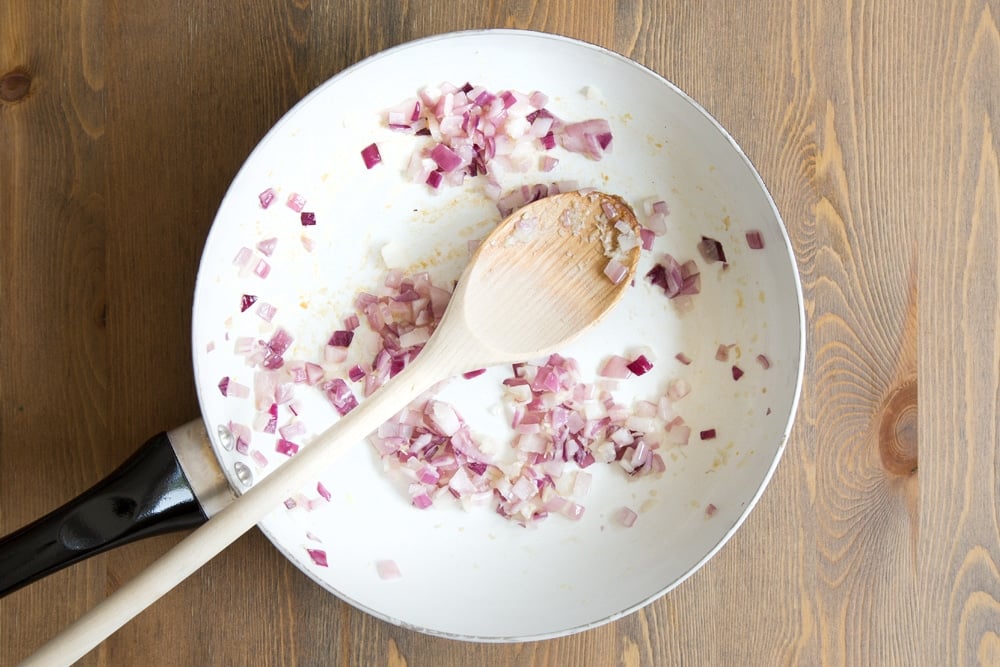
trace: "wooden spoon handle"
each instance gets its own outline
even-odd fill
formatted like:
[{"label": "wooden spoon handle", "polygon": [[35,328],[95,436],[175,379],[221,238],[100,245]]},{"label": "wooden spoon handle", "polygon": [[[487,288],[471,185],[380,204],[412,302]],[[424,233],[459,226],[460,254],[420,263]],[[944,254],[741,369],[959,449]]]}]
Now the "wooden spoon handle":
[{"label": "wooden spoon handle", "polygon": [[45,644],[22,664],[45,666],[74,663],[123,625],[177,585],[246,532],[289,497],[306,485],[348,449],[358,444],[381,424],[391,418],[420,394],[451,374],[447,364],[430,350],[429,346],[394,378],[295,455],[140,573]]}]

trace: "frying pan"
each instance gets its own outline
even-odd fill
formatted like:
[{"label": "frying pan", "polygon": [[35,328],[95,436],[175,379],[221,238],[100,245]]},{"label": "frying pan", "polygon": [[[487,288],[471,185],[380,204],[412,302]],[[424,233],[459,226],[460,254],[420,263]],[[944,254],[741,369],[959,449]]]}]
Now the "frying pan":
[{"label": "frying pan", "polygon": [[[492,30],[444,34],[395,47],[343,71],[303,99],[262,140],[233,181],[207,238],[194,297],[192,351],[202,418],[151,439],[119,469],[76,500],[0,541],[0,591],[7,593],[90,555],[147,535],[195,527],[281,464],[290,453],[283,440],[305,445],[339,415],[334,405],[310,382],[291,383],[275,417],[257,400],[260,365],[247,351],[284,329],[294,337],[285,359],[315,362],[329,379],[373,352],[360,334],[345,362],[324,357],[328,339],[353,312],[357,293],[378,291],[390,269],[429,274],[436,284],[447,285],[459,275],[470,244],[499,220],[495,195],[482,175],[436,189],[407,177],[407,166],[422,139],[387,127],[384,113],[429,86],[470,84],[548,96],[546,108],[567,121],[607,118],[614,134],[612,149],[598,160],[556,148],[554,170],[504,171],[497,184],[506,192],[537,183],[568,182],[615,192],[637,206],[658,199],[669,204],[668,229],[645,255],[635,283],[611,317],[566,350],[589,382],[604,382],[597,373],[611,355],[645,355],[654,362],[652,371],[608,384],[621,404],[654,401],[681,380],[691,391],[672,406],[693,432],[687,444],[662,444],[663,472],[634,477],[617,462],[590,465],[591,489],[577,500],[585,512],[575,520],[560,515],[526,523],[504,519],[491,504],[465,504],[444,493],[427,510],[414,507],[405,477],[386,465],[373,446],[364,442],[258,524],[275,546],[313,580],[343,600],[384,620],[434,635],[480,641],[517,641],[569,634],[614,620],[662,596],[698,569],[734,534],[763,492],[785,448],[800,392],[805,346],[801,287],[785,227],[759,175],[732,138],[697,103],[655,73],[611,51],[563,37],[526,31]],[[503,368],[439,386],[435,397],[454,406],[483,446],[503,457],[513,433],[501,405]],[[679,302],[643,276],[667,255],[700,265],[701,292]],[[698,253],[703,238],[716,239],[725,251],[724,262]],[[360,153],[374,142],[382,161],[368,168]]]}]

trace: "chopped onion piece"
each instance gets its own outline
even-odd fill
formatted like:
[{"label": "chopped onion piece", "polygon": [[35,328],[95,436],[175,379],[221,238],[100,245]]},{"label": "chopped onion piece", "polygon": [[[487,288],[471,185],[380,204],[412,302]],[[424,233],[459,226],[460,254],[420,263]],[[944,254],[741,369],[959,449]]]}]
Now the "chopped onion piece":
[{"label": "chopped onion piece", "polygon": [[262,258],[260,258],[253,268],[253,273],[262,279],[267,277],[270,272],[271,268],[267,261]]},{"label": "chopped onion piece", "polygon": [[286,205],[297,213],[301,213],[305,205],[306,201],[305,197],[298,193],[292,192],[286,200]]},{"label": "chopped onion piece", "polygon": [[271,256],[277,244],[278,240],[275,236],[261,241],[256,246],[257,250],[266,256]]},{"label": "chopped onion piece", "polygon": [[336,347],[349,347],[354,337],[354,332],[350,330],[338,330],[333,332],[328,342],[328,345]]},{"label": "chopped onion piece", "polygon": [[276,197],[276,191],[272,188],[268,188],[259,194],[258,197],[260,204],[261,208],[267,209]]},{"label": "chopped onion piece", "polygon": [[615,514],[615,520],[624,527],[629,528],[633,526],[637,518],[637,513],[630,508],[626,506],[620,508]]},{"label": "chopped onion piece", "polygon": [[690,384],[685,379],[674,379],[668,385],[666,395],[669,400],[673,401],[677,401],[683,398],[689,394],[691,390]]},{"label": "chopped onion piece", "polygon": [[611,259],[604,268],[604,273],[614,285],[620,284],[628,274],[628,268],[616,259]]},{"label": "chopped onion piece", "polygon": [[632,372],[629,368],[629,360],[619,355],[611,355],[605,362],[599,371],[599,375],[610,378],[623,379],[630,377]]},{"label": "chopped onion piece", "polygon": [[745,237],[749,248],[755,250],[763,249],[765,246],[762,234],[759,230],[750,230],[746,232]]},{"label": "chopped onion piece", "polygon": [[266,322],[271,322],[277,310],[276,307],[266,302],[259,302],[256,309],[257,315]]},{"label": "chopped onion piece", "polygon": [[744,372],[739,366],[733,365],[731,370],[732,372],[732,377],[734,381],[738,381],[744,374]]},{"label": "chopped onion piece", "polygon": [[253,253],[248,247],[241,247],[234,258],[233,264],[241,268],[242,268],[248,265]]},{"label": "chopped onion piece", "polygon": [[698,248],[703,258],[709,263],[718,262],[726,263],[726,255],[722,243],[715,239],[703,235],[698,245]]},{"label": "chopped onion piece", "polygon": [[300,421],[294,421],[279,428],[278,431],[282,438],[287,440],[302,435],[307,431],[304,423]]},{"label": "chopped onion piece", "polygon": [[345,415],[357,406],[358,402],[352,391],[345,381],[339,378],[324,382],[321,386],[327,398],[341,416]]},{"label": "chopped onion piece", "polygon": [[316,486],[317,493],[325,500],[329,502],[331,499],[331,494],[322,482],[318,482]]},{"label": "chopped onion piece", "polygon": [[369,170],[382,161],[381,155],[377,145],[373,143],[364,148],[361,152],[362,158],[367,169]]},{"label": "chopped onion piece", "polygon": [[328,567],[327,554],[325,550],[317,549],[310,549],[306,548],[307,552],[314,563],[316,565],[320,567]]},{"label": "chopped onion piece", "polygon": [[681,422],[670,427],[667,433],[667,441],[671,444],[681,446],[688,445],[692,431],[692,429],[681,420]]},{"label": "chopped onion piece", "polygon": [[279,453],[280,453],[290,457],[297,453],[299,449],[299,445],[283,438],[278,438],[275,449]]},{"label": "chopped onion piece", "polygon": [[392,560],[380,560],[375,563],[377,573],[380,579],[385,580],[393,580],[401,578],[402,574],[396,562]]},{"label": "chopped onion piece", "polygon": [[643,375],[654,367],[645,355],[640,354],[636,359],[627,364],[627,368],[634,374],[638,376]]},{"label": "chopped onion piece", "polygon": [[770,360],[766,355],[762,354],[757,354],[756,360],[762,368],[766,370],[770,368],[771,364]]},{"label": "chopped onion piece", "polygon": [[700,440],[710,440],[715,438],[717,434],[716,429],[712,428],[711,429],[707,429],[700,431]]},{"label": "chopped onion piece", "polygon": [[655,242],[655,233],[649,229],[644,228],[640,230],[640,237],[643,250],[652,250]]},{"label": "chopped onion piece", "polygon": [[316,224],[316,214],[313,212],[302,212],[300,216],[300,222],[302,226],[312,226]]}]

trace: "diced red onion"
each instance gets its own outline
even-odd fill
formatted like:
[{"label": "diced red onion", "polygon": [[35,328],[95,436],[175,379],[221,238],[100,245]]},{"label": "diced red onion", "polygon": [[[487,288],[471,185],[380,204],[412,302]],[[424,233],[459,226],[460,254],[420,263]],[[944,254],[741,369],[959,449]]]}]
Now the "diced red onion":
[{"label": "diced red onion", "polygon": [[655,241],[655,234],[651,229],[642,228],[640,231],[640,237],[643,250],[650,250],[653,248]]},{"label": "diced red onion", "polygon": [[292,192],[286,200],[286,206],[297,213],[301,213],[306,203],[306,198],[302,195],[298,193]]},{"label": "diced red onion", "polygon": [[412,504],[419,509],[425,509],[430,507],[433,503],[433,502],[425,487],[422,484],[416,483],[410,485],[410,495]]},{"label": "diced red onion", "polygon": [[286,440],[290,440],[298,436],[305,434],[306,430],[305,424],[300,421],[294,421],[279,428],[278,431],[282,438]]},{"label": "diced red onion", "polygon": [[607,264],[604,269],[604,273],[614,285],[620,284],[628,274],[628,270],[627,267],[613,257]]},{"label": "diced red onion", "polygon": [[252,450],[250,453],[250,457],[259,467],[263,468],[267,466],[268,464],[267,458],[258,450]]},{"label": "diced red onion", "polygon": [[343,347],[338,346],[326,345],[324,348],[324,361],[330,364],[338,364],[343,362],[347,359],[348,353],[348,349]]},{"label": "diced red onion", "polygon": [[627,368],[634,374],[638,376],[644,375],[647,372],[652,369],[653,365],[647,358],[645,355],[640,354],[637,358],[627,364]]},{"label": "diced red onion", "polygon": [[267,209],[276,197],[276,191],[272,188],[268,188],[259,194],[258,197],[260,204],[261,208]]},{"label": "diced red onion", "polygon": [[279,453],[280,453],[290,457],[297,453],[299,449],[299,445],[283,438],[278,438],[275,449]]},{"label": "diced red onion", "polygon": [[318,482],[316,486],[317,493],[325,500],[328,502],[331,500],[331,494],[328,489],[324,486],[322,482]]},{"label": "diced red onion", "polygon": [[[616,380],[645,373],[652,367],[651,357],[638,349],[628,358],[610,359],[610,378],[593,383],[581,382],[577,362],[554,354],[542,362],[513,364],[511,377],[504,380],[505,400],[511,404],[512,426],[516,433],[516,468],[505,468],[483,452],[455,408],[440,401],[423,399],[377,430],[369,439],[390,466],[398,466],[411,481],[410,497],[414,507],[428,508],[441,496],[457,496],[464,506],[495,502],[498,514],[523,525],[533,525],[552,514],[579,520],[584,506],[570,499],[570,487],[577,498],[587,493],[592,477],[582,470],[598,462],[617,463],[631,475],[660,474],[666,467],[656,450],[659,444],[686,445],[691,431],[673,411],[672,403],[691,390],[682,380],[670,384],[666,395],[654,401],[637,400],[632,408],[613,399]],[[344,320],[344,326],[324,349],[327,361],[338,364],[347,361],[347,347],[364,319],[371,328],[358,332],[375,336],[380,345],[374,357],[339,371],[368,396],[419,352],[446,308],[451,293],[433,284],[426,273],[410,276],[391,271],[377,295],[360,293],[355,300],[357,312]],[[278,328],[266,342],[247,337],[236,345],[258,371],[253,378],[258,415],[253,424],[258,430],[277,432],[275,451],[292,456],[299,446],[293,441],[306,433],[303,421],[293,420],[276,429],[279,404],[288,404],[291,413],[299,416],[302,407],[291,398],[293,385],[315,384],[342,416],[358,403],[345,378],[323,379],[326,368],[310,361],[284,364],[282,357],[290,348],[293,339],[287,331]],[[519,189],[522,202],[561,186],[531,187]],[[297,503],[308,512],[321,500],[302,497]],[[267,461],[257,449],[248,454],[262,467]],[[575,477],[558,484],[575,465]],[[232,394],[231,378],[225,390]],[[367,343],[354,349],[369,350]],[[249,442],[238,445],[246,452]]]},{"label": "diced red onion", "polygon": [[392,560],[380,560],[376,562],[376,570],[380,579],[385,580],[393,580],[401,578],[402,574],[396,562]]},{"label": "diced red onion", "polygon": [[685,365],[689,365],[692,363],[692,359],[686,354],[682,352],[675,354],[675,359],[681,363]]},{"label": "diced red onion", "polygon": [[730,350],[736,345],[732,344],[720,344],[717,348],[715,356],[715,360],[722,362],[726,362],[729,360],[729,356]]},{"label": "diced red onion", "polygon": [[258,302],[256,310],[257,315],[266,322],[271,322],[277,310],[276,307],[266,302]]},{"label": "diced red onion", "polygon": [[462,158],[455,152],[445,144],[439,143],[430,151],[430,157],[444,173],[451,172],[459,168],[463,162]]},{"label": "diced red onion", "polygon": [[744,374],[744,372],[739,366],[733,365],[731,371],[732,369],[732,377],[734,381],[738,381]]},{"label": "diced red onion", "polygon": [[294,339],[285,329],[279,327],[272,335],[266,345],[269,354],[279,356],[284,354],[290,346]]},{"label": "diced red onion", "polygon": [[667,441],[671,444],[681,446],[688,445],[692,431],[692,428],[682,422],[673,426],[667,431]]},{"label": "diced red onion", "polygon": [[622,379],[628,378],[631,374],[629,367],[629,360],[619,355],[611,355],[605,362],[599,371],[599,375],[604,377]]},{"label": "diced red onion", "polygon": [[262,240],[256,245],[257,250],[266,256],[271,256],[276,246],[278,241],[277,237],[274,237]]},{"label": "diced red onion", "polygon": [[302,226],[314,226],[316,223],[316,214],[313,212],[302,212],[300,216],[300,222]]},{"label": "diced red onion", "polygon": [[746,232],[745,237],[749,248],[755,250],[763,249],[765,246],[762,234],[759,230],[751,230]]},{"label": "diced red onion", "polygon": [[333,332],[328,342],[328,345],[336,347],[349,347],[354,337],[354,332],[350,330],[338,330]]},{"label": "diced red onion", "polygon": [[615,514],[616,521],[626,528],[631,528],[634,524],[637,518],[637,513],[627,506],[625,507],[621,507]]},{"label": "diced red onion", "polygon": [[363,148],[361,152],[361,156],[367,169],[369,170],[382,161],[382,158],[380,152],[375,142]]},{"label": "diced red onion", "polygon": [[345,381],[339,378],[325,382],[321,385],[327,398],[341,416],[345,415],[358,405],[358,401]]},{"label": "diced red onion", "polygon": [[707,517],[713,517],[716,513],[718,508],[714,504],[710,503],[705,507],[705,513]]},{"label": "diced red onion", "polygon": [[267,277],[270,272],[271,268],[267,261],[262,258],[260,258],[254,266],[253,273],[262,279]]},{"label": "diced red onion", "polygon": [[707,429],[700,431],[699,435],[701,440],[710,440],[715,438],[717,434],[716,429],[712,428],[711,429]]},{"label": "diced red onion", "polygon": [[766,370],[770,368],[771,364],[770,360],[765,354],[759,354],[756,356],[756,360],[762,368]]},{"label": "diced red onion", "polygon": [[325,373],[324,369],[318,364],[311,362],[307,362],[305,365],[306,379],[306,383],[310,385],[315,385],[324,377]]},{"label": "diced red onion", "polygon": [[673,379],[668,385],[666,396],[672,401],[677,401],[683,398],[689,394],[691,390],[690,384],[685,379]]},{"label": "diced red onion", "polygon": [[561,514],[574,521],[579,520],[583,515],[585,510],[584,506],[570,501],[561,513]]},{"label": "diced red onion", "polygon": [[436,170],[429,173],[426,178],[426,184],[435,189],[439,188],[443,180],[443,172]]},{"label": "diced red onion", "polygon": [[233,260],[233,264],[241,268],[242,268],[248,265],[252,257],[253,253],[251,249],[246,247],[241,247],[237,253]]},{"label": "diced red onion", "polygon": [[226,395],[235,398],[247,398],[250,394],[250,387],[231,379],[228,383],[227,391]]},{"label": "diced red onion", "polygon": [[310,549],[306,548],[307,552],[314,563],[316,565],[320,567],[328,567],[327,552],[320,549]]},{"label": "diced red onion", "polygon": [[228,428],[232,435],[235,441],[235,448],[237,452],[243,455],[247,455],[249,450],[249,446],[252,440],[252,432],[250,428],[244,424],[229,421]]},{"label": "diced red onion", "polygon": [[722,243],[715,239],[703,235],[698,245],[698,248],[703,258],[709,263],[718,262],[726,263],[726,255]]},{"label": "diced red onion", "polygon": [[681,291],[684,286],[684,277],[681,266],[671,255],[665,254],[662,262],[657,264],[647,273],[646,278],[653,284],[662,288],[668,298],[674,298],[680,295]]}]

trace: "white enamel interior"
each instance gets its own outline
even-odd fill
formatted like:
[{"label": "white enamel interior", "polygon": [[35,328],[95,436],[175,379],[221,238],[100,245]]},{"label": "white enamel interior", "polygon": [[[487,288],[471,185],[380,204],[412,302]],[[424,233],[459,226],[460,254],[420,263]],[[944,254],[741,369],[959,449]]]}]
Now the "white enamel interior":
[{"label": "white enamel interior", "polygon": [[[481,236],[499,217],[479,178],[436,194],[401,177],[415,139],[385,129],[379,112],[413,95],[422,86],[446,81],[549,94],[549,108],[567,120],[608,117],[614,132],[613,152],[598,163],[556,150],[561,163],[551,174],[511,174],[503,185],[570,179],[621,195],[633,203],[658,194],[670,204],[669,230],[653,250],[700,260],[703,284],[692,311],[679,317],[663,294],[640,279],[615,312],[597,329],[565,351],[592,375],[603,356],[649,346],[657,357],[653,372],[624,383],[618,396],[657,397],[671,378],[687,378],[695,389],[677,407],[694,430],[716,428],[719,438],[665,451],[667,472],[658,478],[629,479],[617,466],[591,466],[595,478],[579,523],[552,516],[534,530],[509,523],[488,509],[444,506],[422,511],[411,507],[404,483],[385,474],[373,449],[364,442],[329,470],[315,471],[333,498],[313,511],[277,509],[260,524],[273,543],[313,579],[341,598],[383,619],[432,634],[482,641],[507,641],[559,636],[611,621],[657,598],[685,579],[722,546],[755,504],[781,456],[797,404],[804,354],[804,318],[796,267],[784,227],[758,175],[727,133],[692,100],[656,74],[612,52],[565,38],[516,30],[449,34],[406,44],[370,58],[332,78],[291,110],[253,151],[222,203],[204,250],[194,305],[193,352],[200,402],[218,456],[235,489],[234,463],[244,461],[258,479],[281,461],[272,437],[255,433],[252,445],[269,459],[266,468],[221,445],[217,426],[254,420],[251,402],[223,397],[216,385],[226,375],[252,387],[254,373],[232,349],[236,336],[266,337],[279,325],[297,336],[289,357],[312,357],[346,314],[358,289],[372,289],[384,275],[383,245],[414,267],[426,267],[441,282],[459,276],[469,239]],[[469,380],[456,380],[441,390],[482,437],[502,446],[510,431],[497,414],[500,370]],[[231,261],[239,248],[274,235],[279,240],[268,279],[239,275]],[[302,392],[310,434],[318,433],[336,417],[319,393]],[[723,241],[731,264],[727,271],[702,263],[694,246],[703,234]],[[319,224],[305,229],[283,201],[292,190],[304,194]],[[272,325],[238,306],[242,293],[253,294],[279,308]],[[729,365],[714,360],[717,345],[737,343],[745,377],[734,383]],[[366,171],[358,152],[375,140],[384,162]],[[623,505],[640,512],[633,528],[620,527],[611,517]],[[403,577],[380,580],[374,564],[381,560],[395,560]],[[743,237],[748,229],[762,230],[766,249],[751,252]],[[279,200],[263,211],[256,196],[270,186],[278,190]],[[315,567],[305,548],[323,548],[330,566]],[[673,359],[680,351],[696,360],[687,368]],[[766,353],[773,366],[764,371],[753,358]],[[311,253],[300,242],[303,232],[316,242]],[[719,509],[710,519],[704,509],[711,503]],[[640,276],[653,261],[647,253]]]}]

